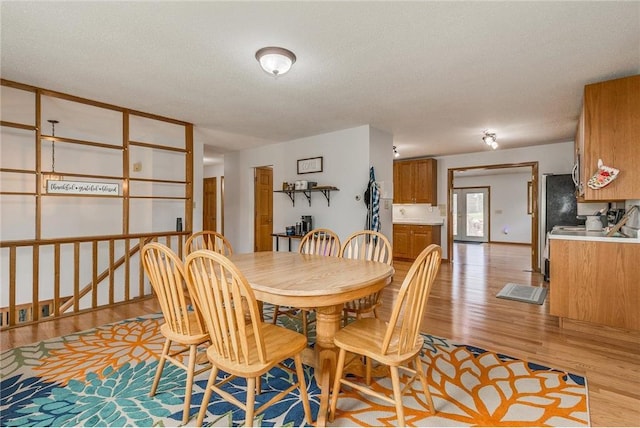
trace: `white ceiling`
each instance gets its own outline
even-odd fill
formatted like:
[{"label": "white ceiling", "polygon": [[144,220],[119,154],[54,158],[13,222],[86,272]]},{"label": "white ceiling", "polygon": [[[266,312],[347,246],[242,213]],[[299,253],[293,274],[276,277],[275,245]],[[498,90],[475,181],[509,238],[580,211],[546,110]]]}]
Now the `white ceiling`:
[{"label": "white ceiling", "polygon": [[[196,140],[206,144],[205,158],[234,151],[368,124],[391,133],[402,158],[487,151],[480,138],[485,128],[496,132],[501,149],[569,141],[573,139],[585,84],[640,73],[640,2],[550,2],[205,2],[1,2],[1,76],[7,79],[194,123]],[[281,46],[294,51],[298,58],[289,74],[275,79],[262,72],[253,54],[263,46]]]}]

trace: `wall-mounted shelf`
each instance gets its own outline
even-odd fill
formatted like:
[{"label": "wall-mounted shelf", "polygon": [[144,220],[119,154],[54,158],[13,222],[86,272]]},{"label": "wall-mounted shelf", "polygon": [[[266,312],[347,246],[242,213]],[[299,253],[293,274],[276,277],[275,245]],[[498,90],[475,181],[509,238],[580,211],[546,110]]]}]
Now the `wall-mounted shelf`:
[{"label": "wall-mounted shelf", "polygon": [[331,186],[317,186],[310,189],[302,190],[277,190],[273,193],[282,193],[287,195],[291,199],[293,207],[295,204],[295,194],[303,194],[306,198],[308,202],[309,206],[311,206],[311,192],[321,192],[325,197],[327,201],[328,206],[330,206],[330,195],[331,191],[339,191],[339,189],[335,187]]}]

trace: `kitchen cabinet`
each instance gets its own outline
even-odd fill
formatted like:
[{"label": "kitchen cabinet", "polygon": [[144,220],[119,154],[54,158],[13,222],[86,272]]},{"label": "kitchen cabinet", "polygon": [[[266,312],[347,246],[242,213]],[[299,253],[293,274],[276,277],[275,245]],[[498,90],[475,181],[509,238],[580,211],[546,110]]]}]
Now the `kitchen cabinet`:
[{"label": "kitchen cabinet", "polygon": [[637,264],[640,259],[640,243],[628,243],[581,240],[550,239],[550,259],[551,263],[550,288],[550,314],[563,318],[594,323],[623,329],[640,330],[640,276]]},{"label": "kitchen cabinet", "polygon": [[428,203],[432,205],[437,205],[437,160],[429,158],[427,159],[419,159],[398,161],[394,161],[393,173],[394,183],[394,203],[403,203],[407,204],[416,203]]},{"label": "kitchen cabinet", "polygon": [[394,259],[414,260],[429,244],[436,244],[440,245],[441,239],[441,226],[435,225],[400,224],[393,224],[393,255]]},{"label": "kitchen cabinet", "polygon": [[[577,161],[579,168],[579,197],[584,201],[608,201],[634,199],[640,199],[640,151],[637,146],[640,139],[640,75],[585,85],[583,106],[575,138]],[[603,161],[604,165],[619,169],[618,177],[608,185],[600,189],[592,189],[587,186],[588,179],[598,170],[598,159]]]}]

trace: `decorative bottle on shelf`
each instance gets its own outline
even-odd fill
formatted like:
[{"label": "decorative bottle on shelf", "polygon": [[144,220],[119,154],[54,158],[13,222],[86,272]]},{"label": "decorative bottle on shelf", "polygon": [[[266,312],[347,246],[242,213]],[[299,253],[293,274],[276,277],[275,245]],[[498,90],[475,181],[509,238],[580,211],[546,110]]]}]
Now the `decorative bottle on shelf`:
[{"label": "decorative bottle on shelf", "polygon": [[295,231],[298,236],[302,234],[302,230],[301,223],[299,222],[296,223]]},{"label": "decorative bottle on shelf", "polygon": [[182,232],[183,228],[182,222],[182,218],[178,217],[176,220],[176,231],[178,232]]}]

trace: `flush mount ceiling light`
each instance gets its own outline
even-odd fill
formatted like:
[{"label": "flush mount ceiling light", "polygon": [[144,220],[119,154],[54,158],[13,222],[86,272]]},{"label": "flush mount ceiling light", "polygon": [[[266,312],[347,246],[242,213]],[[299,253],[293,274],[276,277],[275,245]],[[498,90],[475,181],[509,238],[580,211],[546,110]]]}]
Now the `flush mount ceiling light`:
[{"label": "flush mount ceiling light", "polygon": [[495,133],[491,133],[488,131],[484,131],[484,135],[482,138],[484,142],[494,150],[498,148],[498,146],[497,141],[496,143],[497,138]]},{"label": "flush mount ceiling light", "polygon": [[393,146],[393,154],[395,158],[399,157],[399,153],[396,147],[397,146]]},{"label": "flush mount ceiling light", "polygon": [[294,53],[286,49],[279,47],[264,47],[256,52],[255,56],[264,71],[276,77],[284,74],[288,72],[293,64],[296,60],[296,57]]}]

